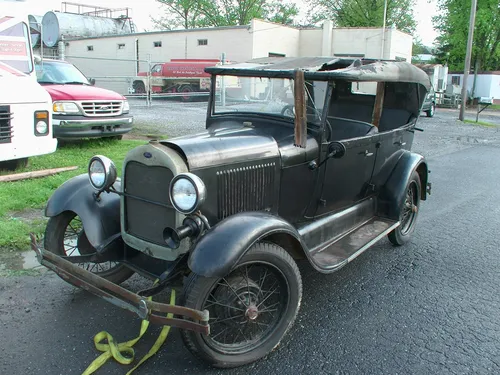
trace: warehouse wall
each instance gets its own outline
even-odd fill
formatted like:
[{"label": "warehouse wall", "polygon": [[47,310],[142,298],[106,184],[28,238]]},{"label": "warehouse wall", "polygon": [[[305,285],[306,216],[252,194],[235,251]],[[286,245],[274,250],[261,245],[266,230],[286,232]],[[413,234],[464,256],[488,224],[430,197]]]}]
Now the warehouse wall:
[{"label": "warehouse wall", "polygon": [[267,57],[271,54],[275,54],[284,55],[288,57],[294,57],[299,56],[299,45],[300,31],[299,29],[260,20],[255,19],[251,21],[249,33],[253,36],[252,51],[252,58]]}]

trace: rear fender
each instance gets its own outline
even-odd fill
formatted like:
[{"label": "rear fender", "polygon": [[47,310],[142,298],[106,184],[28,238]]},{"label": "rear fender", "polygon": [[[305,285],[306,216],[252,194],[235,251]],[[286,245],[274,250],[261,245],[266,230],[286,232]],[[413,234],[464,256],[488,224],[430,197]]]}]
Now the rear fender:
[{"label": "rear fender", "polygon": [[384,215],[393,220],[398,220],[405,197],[406,191],[406,187],[411,176],[414,171],[418,172],[421,182],[421,199],[426,201],[427,193],[428,171],[427,164],[423,156],[412,152],[405,151],[401,156],[398,161],[381,190],[379,197],[379,207]]},{"label": "rear fender", "polygon": [[246,212],[234,215],[222,221],[214,227],[209,230],[198,242],[191,252],[188,262],[189,268],[195,273],[205,277],[222,277],[227,276],[240,260],[255,243],[273,235],[280,234],[288,235],[296,239],[304,250],[305,248],[296,229],[291,224],[280,218],[264,212]]},{"label": "rear fender", "polygon": [[[66,211],[73,211],[80,217],[87,237],[92,246],[97,248],[105,242],[110,237],[120,232],[120,198],[117,194],[103,192],[98,202],[93,194],[97,191],[91,185],[89,181],[88,174],[82,174],[67,181],[58,188],[49,199],[45,211],[45,216],[50,217],[56,216]],[[116,190],[121,191],[121,184],[118,179],[113,185]]]}]

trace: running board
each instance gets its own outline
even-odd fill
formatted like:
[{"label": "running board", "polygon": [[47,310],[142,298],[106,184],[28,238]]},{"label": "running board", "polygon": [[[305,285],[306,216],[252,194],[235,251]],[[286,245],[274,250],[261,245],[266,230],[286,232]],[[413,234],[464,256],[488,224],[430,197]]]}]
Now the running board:
[{"label": "running board", "polygon": [[400,225],[400,222],[377,217],[374,217],[333,243],[321,249],[310,254],[310,260],[321,270],[328,272],[335,271],[353,260]]}]

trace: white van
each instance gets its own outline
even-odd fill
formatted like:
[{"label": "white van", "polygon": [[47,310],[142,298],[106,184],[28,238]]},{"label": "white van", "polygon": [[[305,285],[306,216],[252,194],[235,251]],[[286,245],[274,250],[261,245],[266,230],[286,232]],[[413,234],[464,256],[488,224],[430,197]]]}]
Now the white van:
[{"label": "white van", "polygon": [[0,13],[0,169],[14,169],[19,166],[25,165],[28,157],[55,152],[57,145],[57,140],[52,137],[52,101],[50,96],[44,88],[37,83],[30,37],[30,30],[27,17],[15,17]]}]

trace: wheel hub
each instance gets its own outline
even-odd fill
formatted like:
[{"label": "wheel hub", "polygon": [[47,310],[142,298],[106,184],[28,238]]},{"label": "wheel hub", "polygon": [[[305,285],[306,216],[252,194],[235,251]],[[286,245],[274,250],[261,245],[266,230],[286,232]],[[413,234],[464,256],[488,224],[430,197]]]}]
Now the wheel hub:
[{"label": "wheel hub", "polygon": [[250,305],[247,309],[245,313],[245,315],[249,321],[254,321],[258,318],[259,314],[258,307],[255,305]]}]

